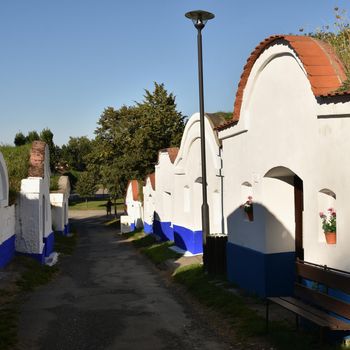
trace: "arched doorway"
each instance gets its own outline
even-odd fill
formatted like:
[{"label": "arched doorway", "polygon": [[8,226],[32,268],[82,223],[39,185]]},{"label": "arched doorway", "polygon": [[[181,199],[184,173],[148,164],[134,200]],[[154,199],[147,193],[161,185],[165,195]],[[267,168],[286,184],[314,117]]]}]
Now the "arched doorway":
[{"label": "arched doorway", "polygon": [[[281,181],[283,183],[272,185],[276,191],[276,197],[270,202],[273,202],[272,208],[274,209],[274,213],[278,219],[285,223],[287,227],[294,226],[294,230],[290,230],[294,233],[295,249],[295,254],[296,258],[303,259],[304,257],[303,240],[303,212],[304,208],[303,187],[303,181],[298,175],[291,170],[285,167],[280,166],[271,169],[265,174],[264,178],[269,178],[277,181]],[[293,219],[286,217],[282,212],[285,208],[295,215]],[[287,199],[283,199],[284,194],[289,197]],[[282,201],[287,201],[289,202],[282,205]],[[287,222],[289,218],[294,222]]]}]

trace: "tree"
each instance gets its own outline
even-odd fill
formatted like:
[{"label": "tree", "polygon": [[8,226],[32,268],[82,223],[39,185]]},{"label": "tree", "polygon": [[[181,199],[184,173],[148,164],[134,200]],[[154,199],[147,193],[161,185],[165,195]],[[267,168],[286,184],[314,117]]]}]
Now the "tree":
[{"label": "tree", "polygon": [[92,149],[92,142],[85,136],[80,137],[70,137],[70,138],[67,144],[62,146],[62,152],[61,159],[69,165],[72,169],[80,171],[85,171],[87,168],[87,158],[90,153]]},{"label": "tree", "polygon": [[34,130],[29,132],[28,133],[26,137],[26,143],[33,143],[31,142],[36,141],[40,140],[40,139],[39,135],[37,131]]},{"label": "tree", "polygon": [[26,138],[22,132],[18,132],[15,136],[14,141],[15,146],[21,146],[25,144],[26,144]]},{"label": "tree", "polygon": [[[124,106],[117,110],[110,107],[106,108],[102,114],[98,122],[98,126],[95,132],[96,136],[94,144],[94,149],[90,156],[90,167],[101,176],[101,171],[106,167],[118,169],[118,179],[120,186],[125,186],[128,180],[132,178],[143,179],[146,175],[154,170],[154,165],[157,160],[159,150],[165,148],[175,146],[179,146],[184,128],[184,117],[176,109],[175,97],[172,93],[168,93],[162,84],[155,83],[155,88],[153,92],[145,90],[144,101],[135,105],[130,107]],[[121,190],[125,191],[125,187]]]},{"label": "tree", "polygon": [[49,128],[45,128],[41,131],[40,136],[40,140],[46,143],[48,146],[50,154],[50,165],[51,171],[55,171],[55,165],[56,165],[58,161],[59,151],[58,147],[54,145],[53,139],[54,135],[52,132]]},{"label": "tree", "polygon": [[85,198],[87,204],[88,198],[94,196],[96,192],[97,188],[97,182],[95,177],[93,173],[91,172],[84,172],[79,175],[79,177],[76,186],[76,191],[81,197]]}]

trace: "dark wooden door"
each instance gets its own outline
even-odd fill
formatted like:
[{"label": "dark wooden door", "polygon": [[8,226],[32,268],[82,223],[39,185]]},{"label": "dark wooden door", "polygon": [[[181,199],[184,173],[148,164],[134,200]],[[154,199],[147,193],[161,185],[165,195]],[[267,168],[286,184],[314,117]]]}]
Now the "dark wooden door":
[{"label": "dark wooden door", "polygon": [[295,211],[295,246],[296,258],[304,260],[303,237],[303,206],[304,208],[303,199],[303,182],[296,174],[294,177],[294,189]]}]

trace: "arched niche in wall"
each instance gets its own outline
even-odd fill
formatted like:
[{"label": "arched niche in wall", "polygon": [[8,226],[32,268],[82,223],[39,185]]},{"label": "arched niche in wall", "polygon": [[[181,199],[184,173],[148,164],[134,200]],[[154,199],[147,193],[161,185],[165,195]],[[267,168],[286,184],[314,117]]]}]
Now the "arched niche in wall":
[{"label": "arched niche in wall", "polygon": [[318,192],[318,217],[319,221],[318,228],[318,241],[324,243],[326,242],[323,228],[322,227],[322,219],[320,218],[320,214],[321,212],[325,214],[325,215],[329,215],[329,209],[334,209],[332,210],[336,211],[336,194],[332,190],[325,188]]},{"label": "arched niche in wall", "polygon": [[9,187],[8,182],[8,175],[6,166],[5,162],[1,153],[0,154],[0,206],[7,206],[8,204]]},{"label": "arched niche in wall", "polygon": [[242,212],[242,216],[244,220],[249,222],[254,220],[253,208],[253,204],[251,207],[251,214],[248,214],[245,210],[245,206],[253,197],[253,190],[252,185],[250,182],[246,181],[241,184],[241,194]]}]

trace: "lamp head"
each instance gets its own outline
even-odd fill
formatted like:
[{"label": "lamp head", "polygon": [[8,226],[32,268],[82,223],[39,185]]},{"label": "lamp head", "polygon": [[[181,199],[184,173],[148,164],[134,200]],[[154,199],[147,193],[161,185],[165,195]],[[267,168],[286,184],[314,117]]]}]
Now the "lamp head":
[{"label": "lamp head", "polygon": [[216,16],[215,15],[209,12],[204,11],[200,10],[195,10],[197,11],[191,11],[186,13],[185,16],[190,19],[191,19],[195,27],[199,30],[203,29],[208,20],[212,19]]}]

